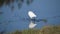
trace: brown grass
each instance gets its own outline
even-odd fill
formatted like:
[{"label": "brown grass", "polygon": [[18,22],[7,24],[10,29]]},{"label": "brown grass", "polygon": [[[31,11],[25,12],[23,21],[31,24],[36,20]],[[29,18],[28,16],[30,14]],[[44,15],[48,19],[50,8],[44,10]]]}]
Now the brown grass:
[{"label": "brown grass", "polygon": [[45,26],[41,29],[29,29],[21,31],[18,31],[18,30],[14,32],[8,34],[60,34],[60,26]]}]

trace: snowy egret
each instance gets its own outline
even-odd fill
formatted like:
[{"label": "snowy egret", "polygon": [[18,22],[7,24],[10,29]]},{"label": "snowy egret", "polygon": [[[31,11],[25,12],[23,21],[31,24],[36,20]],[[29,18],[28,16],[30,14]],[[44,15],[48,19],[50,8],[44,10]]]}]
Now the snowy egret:
[{"label": "snowy egret", "polygon": [[30,12],[29,10],[28,15],[31,19],[33,21],[37,22],[44,21],[46,24],[47,20],[45,19],[34,19],[37,17],[36,14],[34,14],[31,10]]},{"label": "snowy egret", "polygon": [[31,29],[33,28],[38,24],[36,24],[31,21],[29,25],[30,30]]}]

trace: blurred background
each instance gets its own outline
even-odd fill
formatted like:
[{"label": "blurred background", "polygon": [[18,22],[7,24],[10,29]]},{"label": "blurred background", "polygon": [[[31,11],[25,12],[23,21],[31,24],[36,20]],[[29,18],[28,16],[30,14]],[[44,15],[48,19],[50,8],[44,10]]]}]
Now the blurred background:
[{"label": "blurred background", "polygon": [[28,11],[32,11],[36,14],[38,19],[46,19],[47,20],[47,24],[46,24],[43,22],[42,21],[38,23],[39,22],[36,22],[37,24],[36,28],[42,28],[43,26],[50,25],[60,25],[60,0],[0,0],[0,32],[3,31],[9,32],[17,30],[21,30],[28,29],[28,24],[29,26],[30,21],[26,20],[23,19],[29,18],[28,13]]}]

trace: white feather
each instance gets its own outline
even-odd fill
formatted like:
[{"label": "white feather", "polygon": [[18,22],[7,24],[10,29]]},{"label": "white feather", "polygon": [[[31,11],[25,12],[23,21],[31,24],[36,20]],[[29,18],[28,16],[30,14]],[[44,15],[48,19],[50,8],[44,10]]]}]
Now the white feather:
[{"label": "white feather", "polygon": [[31,21],[30,25],[29,23],[29,28],[31,28],[31,29],[35,27],[37,24],[35,24]]},{"label": "white feather", "polygon": [[30,12],[29,10],[28,15],[32,20],[33,17],[37,17],[36,16],[31,10]]}]

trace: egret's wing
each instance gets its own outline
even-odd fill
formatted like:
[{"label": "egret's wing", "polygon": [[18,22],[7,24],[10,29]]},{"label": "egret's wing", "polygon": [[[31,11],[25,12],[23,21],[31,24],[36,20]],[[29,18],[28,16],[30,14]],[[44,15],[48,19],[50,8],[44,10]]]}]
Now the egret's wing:
[{"label": "egret's wing", "polygon": [[29,17],[32,18],[37,16],[31,11],[29,11],[28,14]]}]

